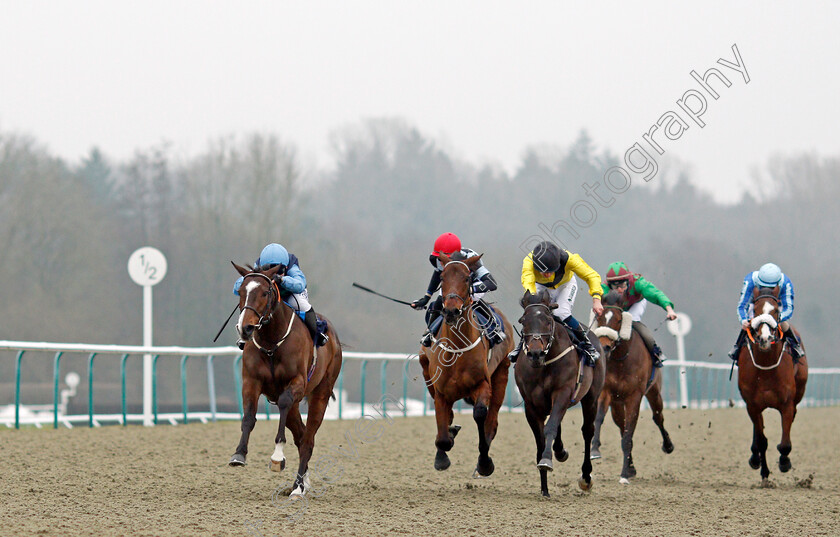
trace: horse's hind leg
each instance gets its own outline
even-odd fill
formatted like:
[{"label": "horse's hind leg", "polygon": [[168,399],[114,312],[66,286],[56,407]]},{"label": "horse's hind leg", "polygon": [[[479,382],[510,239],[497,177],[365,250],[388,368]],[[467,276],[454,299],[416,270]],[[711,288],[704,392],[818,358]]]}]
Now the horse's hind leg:
[{"label": "horse's hind leg", "polygon": [[607,391],[603,391],[598,400],[597,411],[594,423],[594,433],[592,442],[590,455],[591,459],[600,459],[601,457],[600,449],[601,443],[600,438],[601,428],[611,402],[610,395]]},{"label": "horse's hind leg", "polygon": [[243,416],[241,426],[241,434],[240,441],[234,454],[229,461],[229,466],[245,466],[248,448],[249,437],[256,423],[256,416],[260,393],[260,388],[256,382],[246,378],[243,382],[242,394],[243,402]]},{"label": "horse's hind leg", "polygon": [[777,447],[780,454],[779,463],[779,468],[782,473],[789,471],[792,467],[789,455],[791,451],[792,447],[790,436],[790,432],[795,413],[795,405],[791,402],[784,410],[780,412],[782,421],[782,437],[781,442]]},{"label": "horse's hind leg", "polygon": [[332,391],[333,383],[327,382],[325,378],[308,398],[308,406],[307,421],[298,448],[300,458],[298,471],[291,495],[305,495],[311,488],[308,466],[314,448],[315,436],[322,422]]},{"label": "horse's hind leg", "polygon": [[[490,383],[485,380],[480,383],[478,388],[473,392],[472,397],[475,402],[473,409],[473,416],[477,426],[479,443],[478,442],[479,456],[475,471],[474,476],[489,477],[494,471],[494,464],[489,454],[489,450],[490,442],[486,433],[486,424],[490,417],[490,411],[489,407],[492,393],[490,387]],[[494,416],[494,422],[497,417],[498,408]]]},{"label": "horse's hind leg", "polygon": [[751,447],[752,455],[749,460],[749,465],[754,469],[760,469],[760,474],[763,480],[769,477],[769,469],[766,460],[767,439],[763,432],[763,424],[762,409],[748,405],[747,410],[754,427],[753,441]]},{"label": "horse's hind leg", "polygon": [[653,420],[659,429],[663,439],[662,448],[663,452],[669,454],[673,452],[674,446],[667,431],[664,426],[664,420],[663,409],[664,405],[661,393],[662,379],[661,374],[657,372],[658,378],[646,393],[646,397],[650,404],[653,415]]}]

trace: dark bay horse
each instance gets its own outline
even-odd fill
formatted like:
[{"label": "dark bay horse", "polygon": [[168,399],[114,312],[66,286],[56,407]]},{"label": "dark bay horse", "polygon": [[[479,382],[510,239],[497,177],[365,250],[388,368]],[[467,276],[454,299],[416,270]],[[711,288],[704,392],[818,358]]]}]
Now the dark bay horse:
[{"label": "dark bay horse", "polygon": [[659,429],[663,439],[662,450],[667,454],[674,450],[674,446],[664,426],[661,369],[654,368],[651,356],[640,335],[632,329],[633,316],[618,305],[620,295],[612,290],[604,299],[604,313],[598,317],[593,331],[601,343],[606,359],[606,375],[604,388],[599,399],[591,457],[600,458],[600,433],[607,409],[611,408],[613,420],[620,429],[623,464],[619,482],[626,485],[636,473],[632,458],[633,438],[639,415],[642,398],[646,397],[652,409],[654,422]]},{"label": "dark bay horse", "polygon": [[[536,460],[540,475],[542,496],[548,497],[547,472],[553,470],[552,451],[559,462],[565,462],[570,454],[564,449],[561,437],[561,422],[567,410],[579,401],[583,412],[583,424],[581,428],[584,442],[584,459],[581,478],[577,481],[582,490],[590,490],[592,485],[591,475],[590,446],[593,435],[598,399],[604,383],[605,373],[604,358],[599,359],[594,368],[585,366],[563,325],[553,319],[552,312],[558,305],[550,303],[548,292],[542,290],[536,296],[527,291],[520,303],[524,309],[524,314],[519,321],[522,325],[523,355],[516,363],[514,368],[516,383],[524,401],[526,418],[533,432],[537,449]],[[590,336],[594,346],[599,349],[598,341]]]},{"label": "dark bay horse", "polygon": [[[244,277],[240,289],[240,314],[236,327],[241,339],[246,342],[242,357],[242,385],[243,413],[240,442],[230,461],[231,466],[245,466],[249,436],[255,425],[259,397],[262,393],[279,408],[279,427],[275,442],[275,450],[270,459],[270,469],[279,472],[285,468],[286,427],[290,428],[301,461],[291,495],[304,495],[310,488],[308,465],[313,451],[315,436],[320,426],[342,364],[341,344],[332,326],[328,321],[329,342],[315,351],[310,333],[294,310],[282,301],[279,289],[273,279],[280,266],[265,271],[251,270],[234,264],[237,271]],[[308,415],[305,426],[299,410],[299,403],[305,396],[308,402]]]},{"label": "dark bay horse", "polygon": [[753,424],[753,438],[749,465],[754,469],[759,469],[763,484],[767,484],[769,473],[766,456],[768,442],[765,436],[762,412],[768,408],[774,408],[781,414],[782,426],[782,438],[777,447],[780,454],[778,466],[782,473],[791,469],[790,453],[792,448],[790,432],[796,412],[796,406],[804,396],[808,374],[807,360],[804,356],[795,363],[779,326],[779,286],[769,290],[755,289],[753,294],[754,316],[747,332],[749,339],[741,349],[738,358],[738,386]]},{"label": "dark bay horse", "polygon": [[[475,316],[469,276],[482,256],[475,256],[462,260],[454,260],[442,253],[439,258],[444,267],[441,275],[442,315],[444,320],[434,346],[421,348],[419,359],[428,390],[434,401],[437,426],[435,468],[443,471],[451,465],[447,452],[452,449],[459,427],[453,425],[453,404],[462,398],[473,406],[473,416],[478,428],[479,456],[474,476],[488,477],[494,472],[494,465],[488,451],[497,431],[499,410],[504,400],[510,363],[507,355],[512,349],[512,338],[508,337],[491,350]],[[512,334],[512,327],[502,313],[496,310],[502,320],[507,335]]]}]

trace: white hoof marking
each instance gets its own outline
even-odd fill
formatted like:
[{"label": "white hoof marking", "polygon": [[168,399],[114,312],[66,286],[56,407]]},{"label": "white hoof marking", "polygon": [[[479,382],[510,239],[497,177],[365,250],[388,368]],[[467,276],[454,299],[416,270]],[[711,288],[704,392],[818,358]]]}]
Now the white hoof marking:
[{"label": "white hoof marking", "polygon": [[629,485],[630,483],[630,481],[626,478],[622,477],[619,479],[619,483],[623,485]]}]

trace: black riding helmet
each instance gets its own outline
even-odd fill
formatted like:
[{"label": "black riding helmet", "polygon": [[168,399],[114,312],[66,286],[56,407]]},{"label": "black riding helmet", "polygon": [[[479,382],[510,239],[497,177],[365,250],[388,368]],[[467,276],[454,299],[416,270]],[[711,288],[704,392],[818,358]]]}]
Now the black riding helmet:
[{"label": "black riding helmet", "polygon": [[553,243],[548,241],[542,241],[533,249],[533,262],[535,267],[539,272],[550,273],[558,272],[563,265],[567,257],[564,252]]}]

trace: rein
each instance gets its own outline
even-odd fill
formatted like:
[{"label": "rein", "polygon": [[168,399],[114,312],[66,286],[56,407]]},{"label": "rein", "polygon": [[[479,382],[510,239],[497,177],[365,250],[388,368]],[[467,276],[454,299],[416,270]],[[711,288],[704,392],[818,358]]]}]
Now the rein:
[{"label": "rein", "polygon": [[[261,314],[254,308],[247,305],[242,308],[243,310],[247,309],[253,311],[256,315],[260,316],[259,323],[259,330],[267,325],[273,317],[274,312],[281,303],[279,299],[280,293],[275,281],[261,273],[253,273],[246,276],[262,278],[269,282],[269,300],[266,306],[265,312]],[[257,330],[251,338],[254,344],[258,349],[271,358],[287,338],[291,331],[293,324],[295,312],[292,312],[286,332],[279,341],[270,348],[266,348],[259,344],[256,337],[258,332]]]}]

